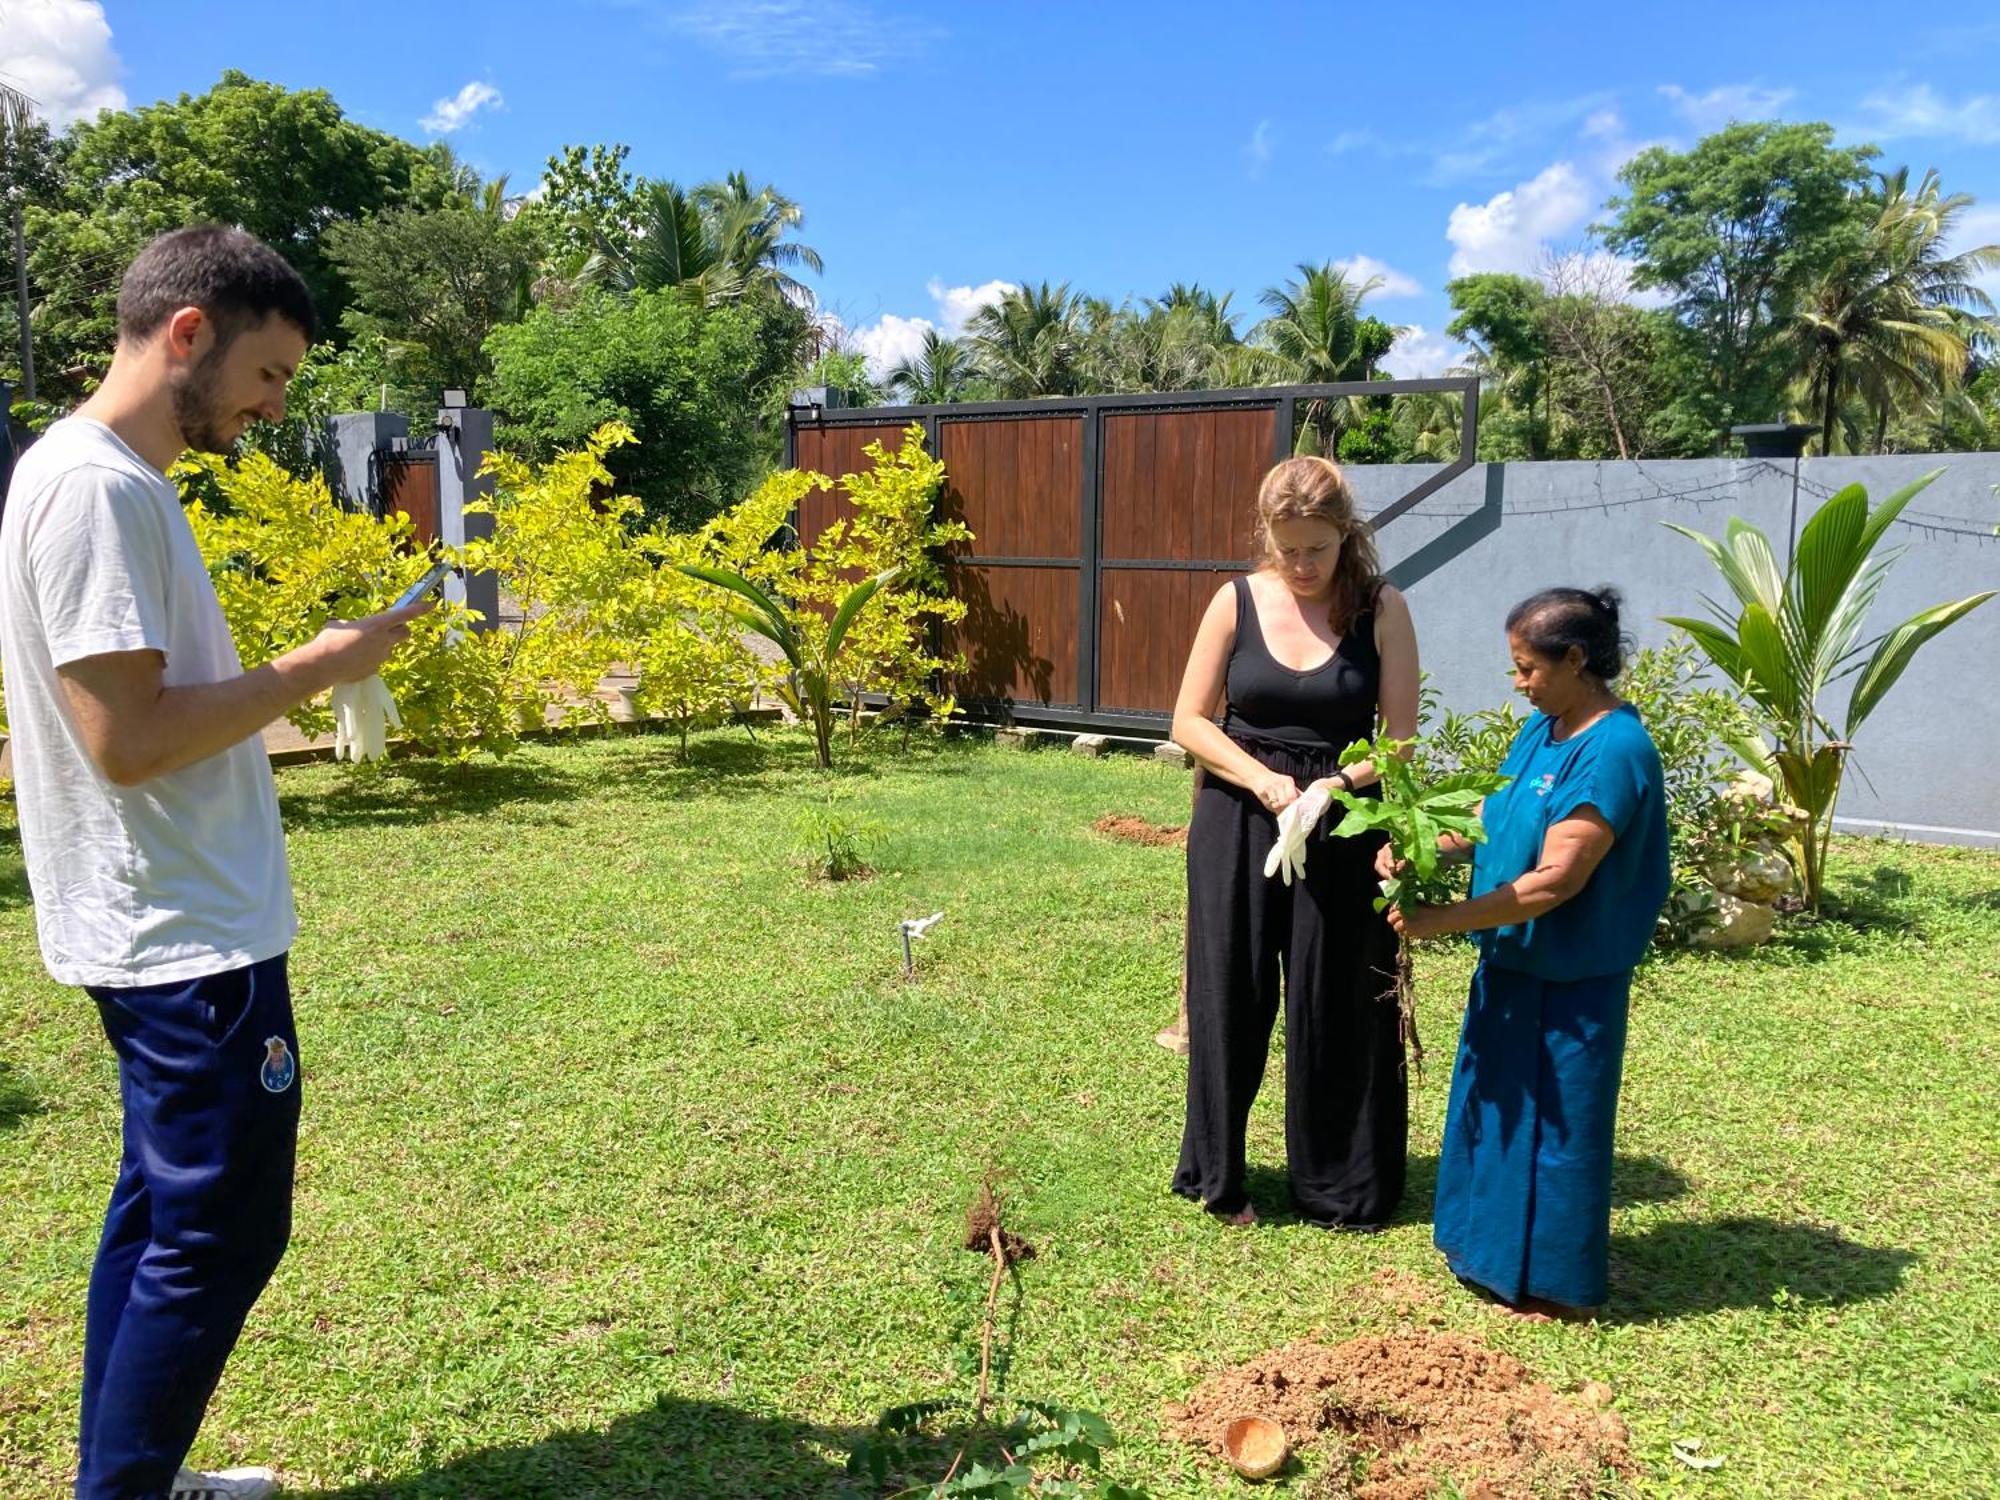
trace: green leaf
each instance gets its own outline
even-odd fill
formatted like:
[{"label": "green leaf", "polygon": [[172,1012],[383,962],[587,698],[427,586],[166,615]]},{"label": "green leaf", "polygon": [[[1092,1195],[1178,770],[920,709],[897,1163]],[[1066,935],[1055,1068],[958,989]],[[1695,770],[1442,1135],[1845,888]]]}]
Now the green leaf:
[{"label": "green leaf", "polygon": [[1848,710],[1846,733],[1850,741],[1860,726],[1902,674],[1918,649],[1933,637],[1995,595],[1989,590],[1951,603],[1935,606],[1908,619],[1885,636],[1858,680]]},{"label": "green leaf", "polygon": [[1738,637],[1744,674],[1742,684],[1747,692],[1775,716],[1790,717],[1798,700],[1797,686],[1783,636],[1775,619],[1761,604],[1748,604],[1738,623]]},{"label": "green leaf", "polygon": [[1716,667],[1740,684],[1742,675],[1741,650],[1736,637],[1731,631],[1713,622],[1685,617],[1664,617],[1662,622],[1687,633]]},{"label": "green leaf", "polygon": [[[1727,529],[1729,552],[1743,580],[1751,592],[1745,603],[1758,603],[1776,620],[1784,613],[1785,594],[1784,583],[1769,540],[1759,528],[1739,518],[1732,518]],[[1736,587],[1736,579],[1732,577],[1732,587]]]},{"label": "green leaf", "polygon": [[1802,529],[1791,574],[1801,628],[1805,639],[1818,642],[1829,618],[1868,555],[1861,545],[1869,518],[1867,492],[1860,484],[1850,484],[1826,501]]},{"label": "green leaf", "polygon": [[1892,523],[1899,517],[1910,501],[1945,472],[1944,466],[1929,471],[1910,484],[1893,493],[1879,504],[1869,518],[1860,542],[1861,549],[1864,555],[1871,552]]},{"label": "green leaf", "polygon": [[684,562],[675,565],[678,571],[690,577],[736,593],[747,599],[767,623],[758,631],[783,648],[787,639],[796,639],[781,606],[753,582],[740,574],[727,569],[705,564]]},{"label": "green leaf", "polygon": [[873,596],[900,573],[901,568],[889,568],[860,584],[845,596],[838,607],[829,627],[824,654],[829,662],[838,655],[841,644],[857,616]]}]

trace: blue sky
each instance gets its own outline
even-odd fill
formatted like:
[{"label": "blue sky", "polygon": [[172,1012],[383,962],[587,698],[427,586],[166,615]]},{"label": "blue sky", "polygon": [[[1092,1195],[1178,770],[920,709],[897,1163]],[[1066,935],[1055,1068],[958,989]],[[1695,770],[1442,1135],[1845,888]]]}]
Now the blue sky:
[{"label": "blue sky", "polygon": [[0,0],[0,73],[30,89],[57,117],[203,90],[228,66],[293,87],[326,87],[355,119],[418,140],[445,138],[472,164],[526,187],[563,142],[625,141],[639,173],[695,181],[739,167],[803,203],[807,238],[827,259],[820,299],[876,357],[892,357],[930,325],[952,328],[999,283],[1047,278],[1112,297],[1154,294],[1176,279],[1232,290],[1240,313],[1301,260],[1344,259],[1387,278],[1372,310],[1411,329],[1392,360],[1401,373],[1431,372],[1450,360],[1444,282],[1462,270],[1533,270],[1546,247],[1577,247],[1630,152],[1653,141],[1684,145],[1733,117],[1819,119],[1982,200],[1967,237],[2000,242],[2000,20],[1886,26],[1881,5],[1805,4],[1464,5],[912,4],[889,0],[483,0],[478,5],[307,0]]}]

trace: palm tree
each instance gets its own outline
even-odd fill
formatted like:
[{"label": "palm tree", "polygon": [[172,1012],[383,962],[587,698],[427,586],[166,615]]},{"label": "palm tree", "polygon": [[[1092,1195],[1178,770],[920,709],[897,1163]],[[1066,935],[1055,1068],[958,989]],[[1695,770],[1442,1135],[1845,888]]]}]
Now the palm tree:
[{"label": "palm tree", "polygon": [[998,301],[982,307],[972,319],[968,330],[979,366],[1003,397],[1014,399],[1079,393],[1083,383],[1080,367],[1082,311],[1079,298],[1070,292],[1067,282],[1054,287],[1044,280],[1037,286],[1022,286],[1008,291]]},{"label": "palm tree", "polygon": [[1857,407],[1876,422],[1874,448],[1880,449],[1893,409],[1922,402],[1954,389],[1965,371],[1970,343],[1994,313],[1994,303],[1975,283],[1981,274],[2000,267],[2000,245],[1985,245],[1952,255],[1945,252],[1954,222],[1974,201],[1966,194],[1942,195],[1936,170],[1928,170],[1913,193],[1906,168],[1882,176],[1867,198],[1876,211],[1860,246],[1836,259],[1805,291],[1785,334],[1795,363],[1797,395],[1822,422],[1821,452],[1831,454],[1843,436],[1852,452],[1859,423],[1843,421],[1843,408]]},{"label": "palm tree", "polygon": [[805,308],[813,304],[811,291],[791,273],[798,268],[819,272],[824,268],[818,251],[784,237],[803,221],[798,205],[767,186],[753,190],[742,172],[733,172],[724,179],[687,190],[671,180],[646,180],[636,192],[635,227],[629,250],[601,247],[585,269],[584,277],[621,291],[687,288],[709,306],[767,292]]},{"label": "palm tree", "polygon": [[[1265,290],[1260,298],[1269,315],[1255,330],[1254,340],[1271,353],[1285,383],[1315,384],[1372,379],[1376,360],[1388,352],[1400,330],[1361,313],[1361,302],[1383,284],[1380,276],[1356,283],[1331,262],[1318,266],[1299,264],[1299,278]],[[1352,402],[1341,404],[1315,399],[1304,413],[1308,430],[1316,434],[1320,452],[1333,452],[1339,432],[1356,410]]]},{"label": "palm tree", "polygon": [[911,404],[946,404],[964,399],[966,388],[977,372],[972,352],[963,341],[943,335],[936,329],[927,329],[919,353],[897,363],[888,373],[885,384]]},{"label": "palm tree", "polygon": [[753,190],[745,174],[736,170],[721,180],[697,187],[694,197],[711,224],[716,252],[746,289],[772,289],[801,308],[812,305],[812,292],[791,273],[804,269],[817,275],[823,272],[823,261],[816,249],[785,237],[803,225],[803,212],[799,205],[768,184]]}]

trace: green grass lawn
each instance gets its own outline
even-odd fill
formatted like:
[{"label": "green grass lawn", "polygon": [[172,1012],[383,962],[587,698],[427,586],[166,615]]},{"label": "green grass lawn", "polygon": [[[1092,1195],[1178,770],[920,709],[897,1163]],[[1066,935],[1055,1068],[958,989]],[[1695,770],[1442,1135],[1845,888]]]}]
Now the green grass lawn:
[{"label": "green grass lawn", "polygon": [[[876,879],[809,887],[786,857],[796,805],[817,786],[799,737],[703,736],[684,766],[665,736],[529,748],[502,765],[403,764],[374,779],[316,766],[280,777],[304,930],[292,963],[307,1094],[294,1238],[213,1402],[196,1459],[277,1462],[298,1494],[334,1497],[770,1497],[837,1493],[845,1445],[884,1406],[952,1390],[985,1293],[986,1264],[958,1248],[965,1206],[987,1167],[1009,1174],[1012,1224],[1041,1247],[1003,1303],[1014,1325],[1009,1389],[1105,1412],[1122,1436],[1110,1472],[1161,1497],[1249,1493],[1214,1463],[1167,1440],[1159,1413],[1214,1369],[1287,1339],[1437,1323],[1512,1351],[1562,1389],[1592,1377],[1614,1385],[1650,1494],[1992,1495],[2000,1484],[2000,1124],[2000,856],[1844,841],[1832,885],[1849,913],[1749,958],[1668,956],[1636,985],[1621,1118],[1609,1317],[1591,1327],[1523,1326],[1461,1292],[1430,1247],[1429,1208],[1448,1057],[1469,965],[1462,949],[1426,955],[1420,980],[1434,1069],[1414,1098],[1412,1189],[1400,1223],[1377,1238],[1334,1236],[1284,1218],[1279,1091],[1259,1100],[1250,1144],[1265,1227],[1232,1231],[1165,1191],[1180,1133],[1184,1066],[1150,1040],[1174,1010],[1182,917],[1180,852],[1109,843],[1089,828],[1106,811],[1183,821],[1187,774],[1148,762],[946,743],[840,772],[851,806],[887,827]],[[87,1000],[44,977],[15,850],[0,891],[0,1466],[7,1498],[67,1494],[86,1275],[117,1152],[116,1070]],[[912,983],[901,978],[895,922],[943,908]],[[1727,1463],[1696,1475],[1669,1453],[1687,1435]],[[1374,1288],[1383,1267],[1424,1283],[1400,1304]]]}]

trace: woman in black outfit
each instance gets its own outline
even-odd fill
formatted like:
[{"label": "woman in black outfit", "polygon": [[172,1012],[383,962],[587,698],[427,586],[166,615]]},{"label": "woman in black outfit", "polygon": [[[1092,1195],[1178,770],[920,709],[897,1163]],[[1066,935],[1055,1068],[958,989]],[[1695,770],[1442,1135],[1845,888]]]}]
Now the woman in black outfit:
[{"label": "woman in black outfit", "polygon": [[[1330,839],[1323,821],[1310,838],[1302,881],[1288,885],[1263,873],[1281,812],[1321,778],[1365,794],[1380,779],[1370,762],[1340,770],[1340,751],[1381,728],[1402,739],[1417,733],[1419,670],[1414,629],[1402,594],[1381,580],[1371,534],[1337,465],[1320,457],[1296,457],[1277,464],[1265,477],[1256,502],[1263,555],[1256,571],[1217,590],[1198,629],[1177,704],[1172,734],[1205,768],[1188,839],[1188,1015],[1190,1044],[1187,1119],[1174,1189],[1237,1224],[1256,1222],[1244,1192],[1246,1123],[1263,1075],[1282,982],[1286,1023],[1286,1146],[1293,1200],[1306,1218],[1335,1228],[1377,1228],[1394,1212],[1405,1180],[1407,1096],[1395,1005],[1380,998],[1392,982],[1397,940],[1371,902],[1379,890],[1373,864],[1381,837]],[[1227,702],[1221,728],[1209,716],[1218,702]]]}]

